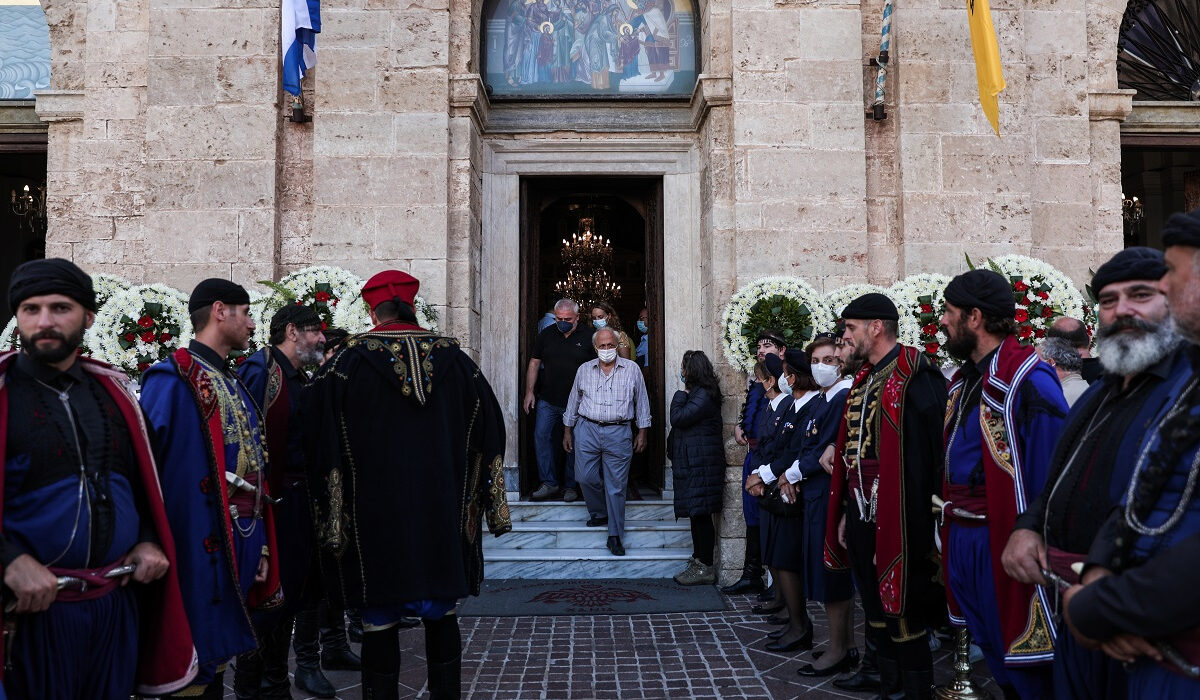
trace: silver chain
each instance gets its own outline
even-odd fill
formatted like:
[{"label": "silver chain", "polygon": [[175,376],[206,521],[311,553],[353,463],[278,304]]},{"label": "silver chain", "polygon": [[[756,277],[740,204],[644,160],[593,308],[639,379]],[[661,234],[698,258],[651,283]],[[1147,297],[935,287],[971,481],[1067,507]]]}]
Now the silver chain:
[{"label": "silver chain", "polygon": [[[1124,513],[1127,524],[1137,533],[1144,536],[1157,536],[1173,528],[1181,517],[1189,504],[1200,472],[1200,450],[1198,450],[1190,466],[1186,484],[1179,501],[1169,518],[1160,526],[1151,528],[1144,524],[1133,511],[1133,496],[1137,489],[1145,464],[1154,441],[1148,439],[1140,454],[1127,490]],[[1175,404],[1156,427],[1156,432],[1166,423],[1189,407],[1185,400],[1200,382],[1200,377],[1193,376],[1178,397]],[[1160,434],[1159,444],[1163,440]]]}]

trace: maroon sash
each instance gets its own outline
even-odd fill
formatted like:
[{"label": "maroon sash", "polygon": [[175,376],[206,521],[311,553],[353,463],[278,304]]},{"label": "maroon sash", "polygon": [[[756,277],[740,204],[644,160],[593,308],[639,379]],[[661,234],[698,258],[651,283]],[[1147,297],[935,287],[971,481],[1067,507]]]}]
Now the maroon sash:
[{"label": "maroon sash", "polygon": [[110,593],[121,585],[123,577],[108,578],[106,574],[122,565],[119,561],[98,569],[69,569],[57,567],[49,567],[50,572],[59,577],[69,577],[81,580],[83,585],[71,585],[65,586],[59,590],[55,598],[55,602],[73,602],[90,600],[102,597]]}]

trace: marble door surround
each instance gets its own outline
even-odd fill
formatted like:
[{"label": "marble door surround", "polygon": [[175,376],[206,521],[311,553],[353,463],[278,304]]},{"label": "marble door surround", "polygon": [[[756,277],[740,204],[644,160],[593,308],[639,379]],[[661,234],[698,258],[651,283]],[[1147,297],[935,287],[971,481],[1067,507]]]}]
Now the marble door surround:
[{"label": "marble door surround", "polygon": [[[663,185],[663,236],[664,330],[666,365],[689,349],[712,350],[700,327],[702,253],[699,160],[695,143],[689,139],[646,140],[484,140],[482,174],[481,326],[490,352],[481,354],[481,365],[498,398],[508,426],[505,465],[510,500],[515,500],[518,481],[518,415],[523,387],[519,385],[519,332],[518,317],[520,281],[520,184],[522,176],[614,176],[661,177]],[[664,397],[664,409],[669,408],[669,397]]]}]

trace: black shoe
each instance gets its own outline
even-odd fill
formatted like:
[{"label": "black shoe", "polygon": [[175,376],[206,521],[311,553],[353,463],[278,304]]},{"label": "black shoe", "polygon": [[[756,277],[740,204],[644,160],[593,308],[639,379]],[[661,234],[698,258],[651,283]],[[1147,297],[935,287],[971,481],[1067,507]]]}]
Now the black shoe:
[{"label": "black shoe", "polygon": [[783,616],[772,616],[765,621],[769,624],[776,625],[786,625],[790,623],[790,616],[785,613]]},{"label": "black shoe", "polygon": [[764,647],[766,650],[778,653],[786,653],[804,649],[804,650],[811,649],[813,645],[813,630],[811,625],[807,633],[800,638],[785,644],[777,640],[767,643]]},{"label": "black shoe", "polygon": [[721,592],[727,594],[741,594],[763,592],[764,588],[760,578],[747,578],[745,573],[742,578],[730,585],[721,588]]},{"label": "black shoe", "polygon": [[783,636],[789,628],[785,625],[776,630],[767,633],[767,638],[773,640],[777,640]]},{"label": "black shoe", "polygon": [[321,656],[321,665],[323,669],[334,671],[361,671],[361,658],[356,654],[347,645],[339,648],[337,647],[332,648],[326,647]]},{"label": "black shoe", "polygon": [[624,556],[626,553],[619,537],[614,536],[610,536],[607,541],[607,546],[611,553],[616,556]]},{"label": "black shoe", "polygon": [[761,602],[769,602],[775,599],[775,589],[774,584],[765,588],[758,596],[758,600]]},{"label": "black shoe", "polygon": [[595,517],[591,517],[586,523],[586,527],[606,527],[608,524],[608,518],[606,517],[601,518]]},{"label": "black shoe", "polygon": [[[361,614],[354,611],[347,611],[348,622],[347,627],[347,637],[349,642],[360,644],[362,643],[363,633]],[[401,627],[404,626],[402,621]]]},{"label": "black shoe", "polygon": [[319,698],[335,698],[336,690],[318,667],[302,667],[298,666],[295,672],[294,681],[296,688]]},{"label": "black shoe", "polygon": [[[837,662],[831,666],[824,669],[817,669],[811,664],[806,664],[797,670],[798,675],[809,677],[822,677],[839,674],[852,670],[858,664],[858,654],[856,649],[851,649]],[[813,654],[815,660],[819,654]]]},{"label": "black shoe", "polygon": [[784,603],[776,604],[763,603],[765,604],[756,604],[751,607],[751,611],[753,614],[764,615],[771,615],[784,609],[785,607]]}]

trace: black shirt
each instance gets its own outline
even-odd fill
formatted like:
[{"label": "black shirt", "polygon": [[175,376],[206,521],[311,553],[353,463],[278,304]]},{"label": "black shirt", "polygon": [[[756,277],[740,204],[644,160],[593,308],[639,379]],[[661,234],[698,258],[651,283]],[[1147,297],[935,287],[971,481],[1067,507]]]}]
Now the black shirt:
[{"label": "black shirt", "polygon": [[569,336],[565,336],[554,326],[547,327],[538,334],[533,345],[532,358],[540,360],[542,364],[542,372],[537,387],[537,395],[544,401],[554,406],[565,407],[579,366],[596,357],[592,342],[593,329],[580,325]]}]

